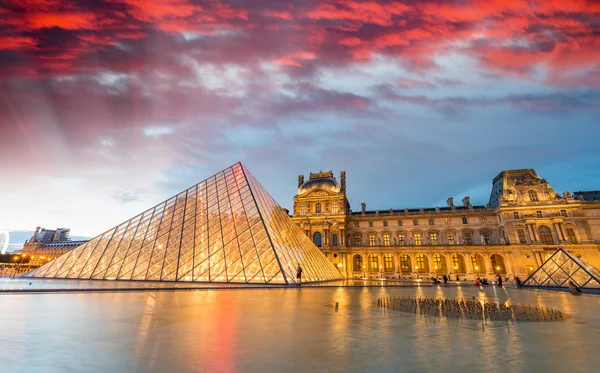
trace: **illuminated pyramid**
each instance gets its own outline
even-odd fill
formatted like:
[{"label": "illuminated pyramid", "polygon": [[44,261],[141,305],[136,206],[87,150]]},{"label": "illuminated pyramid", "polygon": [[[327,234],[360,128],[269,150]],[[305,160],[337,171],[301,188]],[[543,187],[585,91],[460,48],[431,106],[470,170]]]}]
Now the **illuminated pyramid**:
[{"label": "illuminated pyramid", "polygon": [[523,286],[544,287],[569,287],[569,281],[573,281],[579,288],[600,288],[600,271],[594,267],[586,264],[580,259],[559,247],[559,249],[523,282]]},{"label": "illuminated pyramid", "polygon": [[85,279],[200,282],[221,282],[287,284],[295,282],[296,268],[299,262],[303,269],[303,281],[310,282],[339,279],[342,275],[338,271],[240,162],[108,231],[49,263],[27,274],[26,277]]}]

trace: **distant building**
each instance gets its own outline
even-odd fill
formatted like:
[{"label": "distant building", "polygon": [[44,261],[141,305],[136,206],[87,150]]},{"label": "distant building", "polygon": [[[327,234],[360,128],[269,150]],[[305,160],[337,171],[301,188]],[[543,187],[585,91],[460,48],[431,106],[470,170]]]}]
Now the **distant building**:
[{"label": "distant building", "polygon": [[29,265],[34,266],[38,266],[46,263],[66,253],[87,242],[89,240],[83,240],[73,241],[69,238],[70,228],[58,228],[54,230],[48,230],[44,228],[37,227],[34,234],[23,246],[22,254],[30,257]]},{"label": "distant building", "polygon": [[343,274],[350,278],[425,278],[450,274],[452,279],[461,278],[492,277],[497,274],[512,278],[519,275],[523,279],[534,271],[560,247],[592,265],[600,267],[600,191],[583,191],[571,195],[567,190],[560,195],[532,169],[502,171],[494,180],[489,201],[486,206],[472,206],[469,197],[463,197],[461,205],[456,206],[452,197],[447,199],[447,206],[410,209],[368,210],[363,202],[360,211],[352,211],[346,196],[346,174],[342,170],[339,184],[332,172],[311,173],[307,182],[301,174],[298,179],[298,191],[294,199],[293,220]]}]

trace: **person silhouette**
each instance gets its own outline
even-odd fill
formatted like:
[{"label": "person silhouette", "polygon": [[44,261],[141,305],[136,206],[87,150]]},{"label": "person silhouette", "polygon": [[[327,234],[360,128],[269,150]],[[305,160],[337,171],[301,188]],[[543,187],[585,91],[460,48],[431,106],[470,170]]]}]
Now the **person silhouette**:
[{"label": "person silhouette", "polygon": [[302,284],[302,268],[299,262],[296,271],[296,283],[299,288]]}]

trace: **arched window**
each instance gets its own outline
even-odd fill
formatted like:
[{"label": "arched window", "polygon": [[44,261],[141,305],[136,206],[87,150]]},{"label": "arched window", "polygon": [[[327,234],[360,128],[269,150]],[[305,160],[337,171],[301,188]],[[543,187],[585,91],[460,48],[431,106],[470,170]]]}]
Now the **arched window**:
[{"label": "arched window", "polygon": [[476,254],[471,256],[471,259],[473,270],[476,274],[484,274],[486,271],[483,259],[484,258],[480,255]]},{"label": "arched window", "polygon": [[363,269],[363,259],[361,255],[359,254],[358,254],[354,256],[353,265],[353,270],[356,271],[362,271]]},{"label": "arched window", "polygon": [[384,268],[386,272],[393,272],[394,270],[393,258],[392,254],[385,254],[384,257]]},{"label": "arched window", "polygon": [[490,259],[491,259],[491,263],[493,272],[496,274],[505,274],[506,272],[505,267],[504,260],[502,256],[497,254],[493,254]]},{"label": "arched window", "polygon": [[372,272],[377,272],[379,269],[378,259],[377,255],[372,255],[374,254],[370,255],[369,256],[369,270]]},{"label": "arched window", "polygon": [[315,232],[313,235],[313,242],[317,247],[321,247],[322,245],[322,236],[320,232]]},{"label": "arched window", "polygon": [[443,265],[442,258],[440,254],[434,254],[433,257],[434,269],[436,273],[439,272],[445,272],[445,269]]},{"label": "arched window", "polygon": [[315,206],[315,213],[321,213],[321,203],[316,203]]},{"label": "arched window", "polygon": [[426,259],[424,255],[425,254],[417,254],[416,257],[416,266],[417,272],[423,273],[428,271],[428,267]]},{"label": "arched window", "polygon": [[400,258],[400,265],[402,273],[410,273],[412,270],[411,262],[410,261],[410,257],[406,254],[402,254]]},{"label": "arched window", "polygon": [[453,268],[455,273],[465,273],[465,266],[464,259],[461,255],[457,254],[453,254],[451,258],[452,258],[452,262]]},{"label": "arched window", "polygon": [[543,244],[550,244],[550,245],[554,244],[554,241],[551,230],[546,226],[542,225],[538,227],[539,236],[540,234],[540,239]]},{"label": "arched window", "polygon": [[537,193],[535,190],[529,190],[528,192],[530,200],[530,201],[534,202],[538,202],[539,201]]},{"label": "arched window", "polygon": [[568,240],[572,243],[577,243],[577,239],[575,233],[574,228],[568,227],[566,227],[565,230]]}]

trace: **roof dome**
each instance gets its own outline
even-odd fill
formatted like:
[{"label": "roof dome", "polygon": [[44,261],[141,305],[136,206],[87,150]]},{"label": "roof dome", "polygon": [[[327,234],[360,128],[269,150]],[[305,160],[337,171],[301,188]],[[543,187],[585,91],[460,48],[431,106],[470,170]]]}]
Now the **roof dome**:
[{"label": "roof dome", "polygon": [[306,193],[314,189],[322,189],[333,192],[339,193],[341,189],[339,185],[335,179],[331,177],[325,178],[318,178],[310,179],[301,185],[298,190],[298,195]]}]

